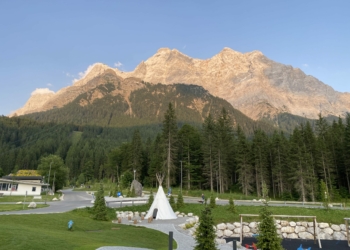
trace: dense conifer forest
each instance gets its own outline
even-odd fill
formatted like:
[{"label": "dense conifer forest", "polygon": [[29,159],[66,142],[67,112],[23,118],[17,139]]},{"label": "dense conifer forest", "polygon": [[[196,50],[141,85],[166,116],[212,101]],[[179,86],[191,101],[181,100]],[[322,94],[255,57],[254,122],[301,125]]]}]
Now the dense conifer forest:
[{"label": "dense conifer forest", "polygon": [[132,178],[134,169],[137,178],[145,186],[156,186],[155,173],[162,171],[167,174],[167,183],[172,186],[180,186],[182,169],[183,189],[205,189],[213,191],[218,187],[220,193],[229,191],[240,192],[244,195],[255,194],[260,197],[268,197],[309,201],[322,200],[320,185],[324,181],[327,196],[333,200],[338,200],[349,196],[350,188],[350,115],[348,114],[345,121],[338,119],[330,123],[320,115],[313,126],[309,122],[298,124],[290,135],[280,131],[268,132],[258,128],[251,134],[244,131],[240,125],[232,122],[230,113],[223,107],[218,116],[208,115],[200,126],[177,121],[177,110],[170,102],[160,124],[118,128],[41,122],[25,118],[16,118],[0,117],[0,170],[5,174],[14,173],[20,169],[37,169],[39,159],[50,154],[55,154],[61,157],[69,169],[69,182],[73,185],[90,182],[104,178],[109,179],[114,182],[125,182],[125,178]]}]

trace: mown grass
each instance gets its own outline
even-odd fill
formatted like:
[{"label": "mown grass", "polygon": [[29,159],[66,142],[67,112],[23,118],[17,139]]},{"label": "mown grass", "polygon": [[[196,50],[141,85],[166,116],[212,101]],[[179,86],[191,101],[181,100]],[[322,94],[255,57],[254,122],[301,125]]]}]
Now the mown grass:
[{"label": "mown grass", "polygon": [[[317,222],[324,222],[336,224],[344,224],[344,218],[349,216],[350,211],[348,210],[328,209],[330,210],[322,209],[307,208],[287,207],[274,207],[270,206],[269,208],[273,215],[286,215],[313,216],[317,216]],[[259,214],[259,212],[262,207],[260,206],[236,206],[236,212],[238,213],[234,214],[228,211],[228,205],[221,206],[217,205],[216,208],[212,209],[212,213],[215,224],[226,223],[239,222],[240,220],[239,214]],[[199,204],[190,204],[186,203],[184,207],[177,211],[187,213],[193,213],[199,217],[205,205]],[[137,211],[141,212],[149,210],[147,205],[141,205],[139,206],[131,206],[123,208],[118,208],[117,211]],[[307,219],[299,218],[284,218],[280,220],[299,221],[312,221]],[[244,217],[244,221],[250,222],[253,221],[257,221],[260,219],[257,217]]]},{"label": "mown grass", "polygon": [[15,195],[8,196],[4,196],[0,197],[0,204],[3,202],[23,202],[25,198],[26,203],[27,202],[30,202],[34,200],[36,202],[45,202],[45,198],[48,201],[52,201],[53,198],[59,198],[60,193],[56,193],[55,195],[41,195],[42,199],[34,199],[33,200],[34,196],[26,196],[26,199],[25,196],[13,196]]},{"label": "mown grass", "polygon": [[[44,250],[51,249],[77,249],[81,250],[96,249],[102,246],[119,246],[140,247],[161,250],[166,250],[168,246],[168,235],[147,228],[128,225],[116,224],[109,222],[96,221],[92,219],[88,209],[79,209],[71,212],[59,214],[21,215],[14,215],[0,216],[0,221],[1,249],[11,249],[15,250],[28,249]],[[69,220],[73,220],[73,231],[68,231],[67,224]],[[115,211],[109,210],[110,214],[115,218]],[[173,247],[176,248],[176,242]]]},{"label": "mown grass", "polygon": [[[0,202],[0,212],[12,211],[27,210],[34,209],[32,208],[28,208],[28,204],[24,204],[24,207],[23,204],[1,204]],[[48,207],[48,205],[42,204],[37,204],[36,208],[39,208]]]}]

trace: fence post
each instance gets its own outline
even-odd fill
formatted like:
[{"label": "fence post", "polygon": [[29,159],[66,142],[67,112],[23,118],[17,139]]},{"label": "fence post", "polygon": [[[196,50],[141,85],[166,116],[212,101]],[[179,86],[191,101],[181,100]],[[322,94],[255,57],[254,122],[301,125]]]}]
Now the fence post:
[{"label": "fence post", "polygon": [[233,242],[233,250],[237,250],[237,243],[234,239],[232,242]]},{"label": "fence post", "polygon": [[173,250],[173,233],[171,230],[169,233],[169,248],[167,249],[172,250]]}]

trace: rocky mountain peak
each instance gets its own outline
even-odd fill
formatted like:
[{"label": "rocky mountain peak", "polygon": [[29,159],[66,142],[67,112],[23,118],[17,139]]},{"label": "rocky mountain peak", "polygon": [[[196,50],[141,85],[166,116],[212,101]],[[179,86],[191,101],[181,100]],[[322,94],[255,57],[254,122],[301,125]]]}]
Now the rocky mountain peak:
[{"label": "rocky mountain peak", "polygon": [[[112,68],[105,64],[101,63],[96,63],[94,64],[89,66],[85,72],[79,74],[80,78],[79,79],[75,79],[74,86],[82,86],[94,78],[102,74],[108,69],[112,69]],[[113,70],[115,70],[114,68]],[[119,71],[118,69],[117,71]]]}]

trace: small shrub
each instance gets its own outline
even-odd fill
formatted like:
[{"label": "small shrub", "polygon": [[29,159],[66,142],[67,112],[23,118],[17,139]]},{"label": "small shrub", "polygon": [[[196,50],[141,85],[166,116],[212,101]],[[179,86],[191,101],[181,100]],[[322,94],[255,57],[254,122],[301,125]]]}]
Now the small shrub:
[{"label": "small shrub", "polygon": [[214,209],[216,206],[216,202],[213,194],[211,194],[210,199],[210,204],[209,205],[211,209]]},{"label": "small shrub", "polygon": [[173,210],[176,210],[176,205],[175,200],[173,195],[171,195],[169,201],[169,203]]},{"label": "small shrub", "polygon": [[185,204],[184,201],[182,194],[182,192],[180,192],[177,198],[177,202],[176,207],[178,210],[182,208],[182,206],[183,208]]}]

